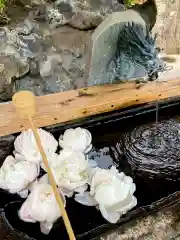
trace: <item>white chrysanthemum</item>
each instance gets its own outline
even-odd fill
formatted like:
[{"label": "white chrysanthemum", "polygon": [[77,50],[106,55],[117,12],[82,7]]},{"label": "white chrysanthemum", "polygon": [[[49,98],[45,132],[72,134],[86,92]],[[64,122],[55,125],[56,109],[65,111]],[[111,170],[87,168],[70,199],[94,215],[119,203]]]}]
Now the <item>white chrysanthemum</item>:
[{"label": "white chrysanthemum", "polygon": [[[41,233],[48,234],[53,226],[53,223],[57,221],[57,219],[61,217],[61,213],[58,205],[54,195],[52,187],[43,180],[44,181],[39,180],[41,181],[35,183],[32,188],[32,190],[28,197],[21,207],[19,211],[19,215],[20,219],[26,222],[30,222],[34,223],[36,222],[40,222]],[[62,197],[64,202],[65,207],[66,203],[64,195],[60,191],[61,197]]]},{"label": "white chrysanthemum", "polygon": [[125,214],[129,210],[133,208],[137,204],[137,200],[133,194],[134,194],[136,188],[131,177],[127,176],[123,173],[118,172],[114,166],[109,170],[97,168],[93,170],[90,175],[90,192],[86,192],[82,194],[76,194],[75,200],[85,205],[91,206],[96,205],[100,210],[103,217],[112,223],[116,223],[120,219],[121,215]]},{"label": "white chrysanthemum", "polygon": [[[46,156],[50,167],[52,168],[56,168],[60,163],[59,159],[59,155],[56,153],[52,153],[48,152],[47,154],[46,152]],[[41,162],[41,167],[45,172],[46,170],[46,166],[45,168],[44,162]]]},{"label": "white chrysanthemum", "polygon": [[[33,133],[31,129],[24,131],[16,138],[16,139],[14,143],[15,150],[14,154],[19,157],[22,156],[28,161],[33,162],[41,162],[42,160],[42,158],[37,146]],[[41,141],[42,145],[44,149],[45,153],[52,153],[56,152],[58,144],[58,143],[54,137],[53,136],[53,135],[46,131],[42,129],[38,129],[38,131]]]},{"label": "white chrysanthemum", "polygon": [[67,129],[64,133],[64,135],[61,135],[59,141],[59,145],[63,148],[68,148],[76,152],[81,152],[86,154],[87,153],[91,150],[92,146],[91,141],[92,141],[92,137],[90,132],[87,130],[79,127],[75,129]]},{"label": "white chrysanthemum", "polygon": [[[31,183],[38,177],[39,173],[39,166],[35,163],[24,161],[17,159],[16,159],[12,156],[8,156],[5,160],[1,168],[0,169],[0,188],[7,190],[11,193],[19,193],[22,197],[26,197],[28,193],[28,185]],[[21,191],[22,191],[22,195],[21,195]]]},{"label": "white chrysanthemum", "polygon": [[83,191],[87,188],[86,184],[88,180],[88,175],[86,171],[89,165],[88,166],[88,161],[83,153],[79,152],[73,152],[72,150],[68,149],[63,149],[60,153],[58,161],[59,164],[56,167],[52,168],[52,169],[57,185],[62,188],[63,192],[70,196],[72,195],[73,191]]}]

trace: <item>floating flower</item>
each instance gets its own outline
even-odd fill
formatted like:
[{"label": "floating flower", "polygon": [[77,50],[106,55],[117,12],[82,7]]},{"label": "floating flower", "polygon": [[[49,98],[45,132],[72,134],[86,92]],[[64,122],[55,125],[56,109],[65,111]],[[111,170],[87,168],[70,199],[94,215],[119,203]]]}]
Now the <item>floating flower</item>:
[{"label": "floating flower", "polygon": [[[60,163],[59,155],[58,154],[53,152],[51,153],[52,152],[47,152],[46,155],[49,165],[51,168],[56,168]],[[43,161],[42,163],[41,161],[41,168],[45,171],[47,171],[45,166]]]},{"label": "floating flower", "polygon": [[[19,214],[20,219],[26,222],[32,222],[30,223],[40,222],[41,233],[48,234],[53,226],[54,222],[56,222],[58,218],[62,217],[61,216],[61,213],[58,205],[55,198],[52,187],[47,183],[46,182],[47,178],[43,176],[43,180],[41,180],[33,185],[32,190],[28,197],[21,207],[18,214]],[[65,207],[66,203],[64,195],[63,195],[61,191],[60,193],[64,202]]]},{"label": "floating flower", "polygon": [[137,204],[137,200],[133,194],[136,188],[131,177],[127,176],[123,173],[119,173],[115,167],[111,167],[110,171],[105,169],[96,168],[91,171],[90,178],[90,192],[80,193],[81,194],[76,194],[75,199],[78,202],[85,205],[90,206],[97,205],[103,217],[107,220],[112,223],[116,223],[120,219],[121,215],[126,214],[127,211],[133,208]]},{"label": "floating flower", "polygon": [[20,160],[16,158],[16,159],[12,156],[8,156],[5,160],[1,168],[0,169],[0,188],[7,190],[11,193],[17,193],[22,197],[27,197],[28,193],[28,185],[31,183],[38,177],[39,173],[39,166],[35,163]]},{"label": "floating flower", "polygon": [[88,175],[87,170],[90,166],[89,164],[94,164],[94,162],[88,162],[88,161],[84,154],[80,152],[73,152],[72,150],[68,149],[63,149],[60,153],[58,162],[60,164],[53,168],[52,169],[57,185],[62,188],[62,191],[67,195],[71,197],[74,191],[78,192],[82,192],[86,190],[87,188]]},{"label": "floating flower", "polygon": [[90,132],[87,130],[79,127],[75,129],[67,129],[64,133],[64,135],[61,135],[59,141],[59,145],[63,148],[68,148],[76,152],[81,152],[86,154],[87,153],[91,150],[92,146],[91,141],[92,141],[92,137]]},{"label": "floating flower", "polygon": [[[18,157],[22,156],[24,158],[28,161],[33,162],[41,162],[42,158],[37,146],[36,143],[33,133],[31,129],[24,131],[16,138],[16,139],[14,143],[15,150],[14,154],[18,156]],[[46,154],[47,153],[49,152],[52,153],[56,152],[58,144],[58,143],[54,137],[53,136],[53,135],[46,131],[42,129],[38,129],[38,131],[41,141],[42,145]]]}]

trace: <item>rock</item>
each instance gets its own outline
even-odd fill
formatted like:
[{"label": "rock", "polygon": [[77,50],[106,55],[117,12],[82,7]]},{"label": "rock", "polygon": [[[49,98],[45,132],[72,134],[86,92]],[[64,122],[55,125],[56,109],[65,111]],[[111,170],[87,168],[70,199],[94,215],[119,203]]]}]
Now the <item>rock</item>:
[{"label": "rock", "polygon": [[12,56],[0,56],[0,67],[1,65],[0,72],[0,99],[1,101],[10,100],[12,96],[13,92],[13,78],[15,77],[19,77],[22,75],[23,75],[29,71],[29,66],[25,64],[22,64],[24,63],[17,60],[17,59]]},{"label": "rock", "polygon": [[162,74],[159,75],[159,79],[160,81],[164,81],[177,78],[180,76],[179,66],[180,62],[180,27],[179,29],[180,23],[180,1],[176,0],[171,1],[161,0],[156,0],[157,8],[158,12],[157,19],[155,26],[153,29],[153,33],[158,35],[157,36],[156,42],[157,46],[161,49],[161,56],[165,62],[167,66],[167,71]]},{"label": "rock", "polygon": [[51,75],[43,78],[43,82],[45,91],[45,93],[51,93],[67,91],[73,89],[74,89],[73,82],[71,78],[68,73],[65,72],[62,66],[61,66],[57,68],[55,67],[54,66],[53,71]]},{"label": "rock", "polygon": [[70,21],[70,20],[69,16],[68,18],[66,18],[66,14],[62,13],[57,9],[53,8],[49,8],[47,11],[47,18],[49,25],[50,23],[51,28],[56,28],[62,26],[66,24]]},{"label": "rock", "polygon": [[[29,27],[30,31],[23,31],[23,28],[18,28],[19,36],[22,42],[26,44],[28,50],[31,52],[32,56],[29,56],[28,60],[29,70],[28,76],[23,77],[20,79],[16,80],[14,85],[15,91],[24,89],[28,89],[32,91],[37,95],[65,91],[72,89],[78,88],[84,86],[84,75],[86,63],[86,57],[88,50],[88,44],[91,37],[92,31],[80,31],[74,28],[67,26],[61,26],[63,27],[47,31],[47,27],[43,29],[41,33],[38,33],[38,28]],[[31,26],[30,24],[27,25]]]},{"label": "rock", "polygon": [[65,91],[69,90],[73,88],[72,81],[68,72],[63,68],[62,63],[62,59],[60,55],[55,52],[50,52],[45,56],[44,60],[40,62],[40,74],[42,78],[43,84],[44,82],[45,92],[51,93],[61,91]]},{"label": "rock", "polygon": [[62,64],[62,59],[60,55],[55,53],[53,54],[52,54],[48,56],[47,54],[46,59],[45,61],[44,59],[44,61],[40,63],[40,74],[42,77],[46,77],[52,75],[53,69],[54,67]]},{"label": "rock", "polygon": [[107,1],[100,0],[95,3],[94,1],[90,0],[85,1],[79,0],[58,0],[46,6],[47,7],[42,6],[37,9],[34,14],[34,19],[39,21],[43,21],[47,20],[51,27],[52,28],[56,28],[67,24],[75,28],[82,30],[94,29],[102,22],[107,15],[115,11],[120,11],[124,9],[124,6],[117,1],[119,0],[105,0]]},{"label": "rock", "polygon": [[54,3],[54,8],[56,8],[60,13],[64,15],[64,16],[67,20],[72,18],[72,17],[74,13],[73,12],[73,6],[70,2],[63,0],[59,0]]},{"label": "rock", "polygon": [[8,78],[6,70],[3,64],[0,64],[0,101],[6,101],[10,100],[12,95],[13,89],[13,88],[11,81],[11,77],[10,79]]},{"label": "rock", "polygon": [[115,11],[122,11],[125,7],[116,0],[99,0],[95,1],[91,0],[82,1],[78,0],[74,0],[72,4],[73,6],[74,16],[73,14],[71,21],[67,24],[75,28],[83,30],[94,29],[106,18],[108,14],[110,14]]},{"label": "rock", "polygon": [[[13,83],[14,79],[20,79],[28,73],[32,76],[36,76],[39,75],[39,62],[38,58],[42,55],[43,51],[43,38],[37,24],[29,19],[25,19],[23,23],[19,24],[17,28],[12,30],[8,28],[0,28],[0,61],[1,67],[0,72],[1,70],[0,79],[0,100],[7,100],[12,97],[13,89]],[[5,89],[6,89],[6,93],[4,94]]]},{"label": "rock", "polygon": [[33,77],[39,77],[40,76],[39,69],[39,61],[38,57],[33,58],[29,59],[29,69],[30,67],[29,75]]},{"label": "rock", "polygon": [[0,31],[0,62],[1,68],[0,73],[0,100],[2,101],[8,100],[11,98],[13,90],[12,83],[13,78],[18,78],[26,74],[29,70],[29,66],[26,58],[23,56],[22,52],[27,50],[26,47],[18,37],[16,32],[15,31],[11,31],[7,28],[1,28]]},{"label": "rock", "polygon": [[[29,69],[27,61],[28,57],[29,57],[32,55],[28,48],[27,43],[26,45],[18,35],[17,31],[13,30],[11,31],[7,28],[1,28],[0,31],[1,38],[0,39],[0,56],[6,56],[12,59],[12,61],[14,61],[18,62],[19,66],[17,67],[20,67],[21,71],[17,72],[16,76],[14,77],[20,77],[26,73],[27,73],[28,69]],[[23,71],[21,70],[24,69]]]},{"label": "rock", "polygon": [[45,91],[45,89],[42,81],[40,77],[33,77],[25,76],[24,78],[17,80],[16,79],[14,84],[15,92],[22,90],[26,90],[31,91],[37,96],[44,95]]},{"label": "rock", "polygon": [[180,232],[180,211],[179,209],[180,205],[179,203],[175,203],[166,206],[158,211],[148,215],[148,216],[136,218],[129,221],[113,231],[113,232],[106,233],[105,235],[101,237],[101,240],[156,240],[168,240],[172,239],[175,240],[179,240]]},{"label": "rock", "polygon": [[[33,33],[37,33],[39,30],[39,25],[35,22],[29,17],[28,16],[25,20],[17,25],[16,30],[19,35],[29,35]],[[30,15],[31,17],[31,14]]]},{"label": "rock", "polygon": [[92,31],[80,31],[67,26],[65,26],[58,29],[52,34],[52,38],[53,44],[56,49],[56,51],[61,53],[63,70],[67,72],[72,80],[73,80],[73,86],[74,88],[79,87],[83,87],[84,85],[84,75],[86,64],[86,60],[89,49],[88,50],[89,42],[89,41],[91,37]]},{"label": "rock", "polygon": [[158,14],[156,24],[153,30],[155,34],[156,32],[157,34],[157,46],[161,49],[162,49],[164,53],[169,54],[179,54],[180,52],[180,37],[179,39],[180,33],[180,27],[179,29],[180,21],[180,13],[179,15],[180,7],[180,1],[176,0],[169,1],[163,0],[158,0],[156,1],[158,12]]},{"label": "rock", "polygon": [[13,135],[10,135],[6,136],[0,137],[0,166],[1,166],[3,162],[8,155],[12,153],[14,141],[15,141],[15,137]]},{"label": "rock", "polygon": [[77,6],[75,7],[80,9],[79,10],[83,11],[87,11],[99,13],[103,15],[103,17],[106,13],[108,14],[116,11],[120,11],[124,9],[125,9],[124,5],[119,2],[119,0],[84,0],[72,0],[74,6]]},{"label": "rock", "polygon": [[73,26],[71,27],[76,28],[82,30],[87,30],[96,28],[103,20],[104,18],[103,16],[97,13],[93,12],[83,11],[79,11],[74,14],[72,18],[69,22],[68,25]]},{"label": "rock", "polygon": [[78,57],[84,55],[86,49],[89,41],[91,37],[92,31],[80,31],[76,29],[74,29],[68,26],[64,26],[52,32],[52,38],[53,46],[55,47],[56,51],[64,52],[73,54]]},{"label": "rock", "polygon": [[61,17],[63,16],[64,21],[60,24],[62,25],[67,24],[73,27],[80,29],[84,29],[84,30],[88,29],[92,29],[98,26],[103,19],[103,17],[97,12],[91,12],[90,10],[90,6],[87,2],[87,6],[81,4],[80,6],[79,1],[75,2],[62,0],[59,0],[55,2],[53,6],[53,9],[57,9],[58,11],[61,15]]},{"label": "rock", "polygon": [[31,13],[34,19],[35,20],[39,22],[45,22],[46,20],[46,5],[40,5],[40,6],[36,8],[37,9],[31,12]]},{"label": "rock", "polygon": [[117,1],[116,0],[112,1],[113,0],[109,1],[108,0],[104,1],[100,1],[100,0],[95,3],[94,1],[83,1],[83,5],[82,2],[77,0],[73,2],[74,6],[73,11],[74,9],[74,15],[73,15],[71,20],[68,24],[73,27],[83,30],[93,29],[97,27],[105,18],[109,14],[110,14],[115,11],[120,11],[124,9],[124,6]]},{"label": "rock", "polygon": [[37,95],[60,91],[64,91],[84,86],[84,75],[86,67],[86,61],[88,50],[89,41],[91,37],[92,30],[98,26],[108,14],[114,11],[118,11],[122,9],[122,5],[118,3],[118,0],[99,0],[95,1],[91,0],[64,0],[50,1],[45,3],[40,0],[25,0],[24,5],[36,5],[36,8],[30,12],[28,17],[13,30],[6,28],[0,29],[0,36],[2,40],[0,46],[0,52],[6,60],[6,65],[0,58],[1,70],[1,76],[0,92],[4,93],[4,85],[8,90],[10,98],[13,91],[28,89],[32,91]]},{"label": "rock", "polygon": [[68,23],[72,18],[72,17],[75,13],[74,7],[71,3],[71,2],[64,0],[58,0],[54,2],[54,3],[47,6],[45,12],[45,17],[49,24],[50,24],[51,28],[56,28],[64,25]]},{"label": "rock", "polygon": [[10,22],[10,18],[4,13],[2,14],[0,14],[0,25],[3,25],[1,26],[8,24]]},{"label": "rock", "polygon": [[13,78],[19,78],[24,75],[29,71],[29,65],[21,59],[17,59],[15,56],[11,55],[7,55],[3,56],[0,56],[0,65],[1,63],[4,67],[5,72],[4,73],[6,72],[6,78],[9,79],[8,82]]},{"label": "rock", "polygon": [[166,81],[172,79],[176,79],[180,77],[180,68],[179,70],[180,62],[180,55],[178,54],[173,55],[165,54],[161,53],[160,56],[161,59],[163,60],[167,67],[167,71],[163,72],[164,73],[159,74],[158,79],[160,81]]},{"label": "rock", "polygon": [[[30,0],[30,4],[28,5],[35,6],[41,6],[46,4],[46,1],[44,0]],[[23,1],[24,1],[25,0],[23,0]]]},{"label": "rock", "polygon": [[46,4],[46,1],[42,0],[14,0],[14,4],[16,4],[18,6],[22,6],[27,7],[27,6],[31,7],[38,6],[44,4]]}]

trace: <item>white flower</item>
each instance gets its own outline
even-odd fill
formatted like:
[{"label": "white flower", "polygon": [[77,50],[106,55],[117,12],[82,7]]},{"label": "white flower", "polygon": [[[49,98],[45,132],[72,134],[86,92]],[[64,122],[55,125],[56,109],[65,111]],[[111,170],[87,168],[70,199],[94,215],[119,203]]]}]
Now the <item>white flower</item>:
[{"label": "white flower", "polygon": [[91,150],[92,146],[91,141],[92,141],[92,137],[90,132],[87,130],[79,127],[75,129],[67,129],[64,133],[64,135],[61,135],[59,139],[59,145],[63,148],[68,148],[73,150],[73,151],[85,153],[85,154],[89,152]]},{"label": "white flower", "polygon": [[57,185],[62,188],[62,190],[66,195],[71,196],[73,193],[73,191],[82,192],[80,191],[85,191],[87,187],[86,184],[88,180],[88,175],[86,171],[87,168],[88,170],[88,161],[83,153],[79,152],[73,152],[72,150],[68,149],[63,149],[60,153],[58,161],[59,164],[55,167],[53,168],[52,166],[52,169]]},{"label": "white flower", "polygon": [[[48,162],[50,167],[53,168],[57,167],[60,163],[59,159],[59,155],[58,154],[53,152],[51,153],[52,152],[47,152],[46,155]],[[41,167],[45,172],[46,170],[46,166],[45,168],[44,162],[41,162]]]},{"label": "white flower", "polygon": [[97,168],[93,170],[90,175],[90,192],[86,192],[82,194],[76,194],[75,200],[85,205],[91,206],[96,205],[100,210],[103,217],[107,220],[112,223],[116,223],[120,219],[121,215],[126,214],[127,211],[133,208],[137,204],[137,200],[133,194],[136,188],[131,177],[127,176],[123,173],[119,173],[115,167],[110,167],[112,168],[108,170]]},{"label": "white flower", "polygon": [[[33,133],[31,129],[24,131],[16,138],[16,139],[14,143],[15,150],[14,154],[18,156],[18,157],[23,156],[27,161],[34,162],[41,162],[42,160],[42,158],[37,146],[36,143]],[[38,129],[38,131],[45,153],[49,153],[48,152],[52,153],[56,152],[58,144],[58,143],[54,137],[53,136],[53,135],[46,131],[42,129]]]},{"label": "white flower", "polygon": [[[19,211],[19,215],[20,219],[26,222],[30,222],[34,223],[36,222],[40,222],[41,233],[48,234],[53,226],[53,223],[57,221],[57,219],[61,217],[61,213],[58,205],[55,198],[51,185],[47,184],[46,181],[48,179],[43,177],[43,180],[41,180],[33,185],[32,190],[25,202],[22,205]],[[61,197],[62,197],[64,202],[65,207],[66,203],[64,195],[60,191]]]},{"label": "white flower", "polygon": [[8,156],[5,160],[1,168],[0,169],[0,188],[7,190],[11,193],[17,193],[22,197],[27,197],[28,193],[28,185],[36,179],[39,174],[39,166],[35,163],[25,161],[19,161],[16,157],[16,159],[12,156]]}]

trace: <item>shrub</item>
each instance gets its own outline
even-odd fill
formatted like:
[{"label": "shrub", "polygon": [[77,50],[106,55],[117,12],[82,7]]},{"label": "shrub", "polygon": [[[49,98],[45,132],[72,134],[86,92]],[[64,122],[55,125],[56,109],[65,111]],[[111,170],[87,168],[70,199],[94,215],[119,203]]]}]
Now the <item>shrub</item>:
[{"label": "shrub", "polygon": [[3,11],[7,3],[7,0],[0,0],[0,12],[4,12]]}]

